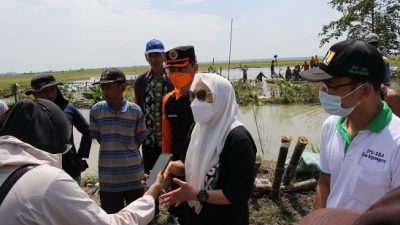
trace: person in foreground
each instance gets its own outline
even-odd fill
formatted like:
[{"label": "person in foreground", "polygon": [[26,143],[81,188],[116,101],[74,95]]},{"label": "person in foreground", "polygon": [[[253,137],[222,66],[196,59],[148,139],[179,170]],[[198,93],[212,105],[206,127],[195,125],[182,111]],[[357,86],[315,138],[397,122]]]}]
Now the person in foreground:
[{"label": "person in foreground", "polygon": [[249,215],[248,202],[254,182],[254,169],[256,149],[254,142],[249,132],[238,120],[239,112],[233,88],[229,81],[216,74],[207,74],[201,73],[196,75],[190,89],[189,96],[195,123],[188,135],[190,139],[189,145],[185,159],[171,162],[164,173],[164,177],[168,177],[172,174],[178,176],[186,175],[186,183],[174,177],[173,182],[179,185],[179,188],[160,196],[160,201],[168,206],[180,204],[185,201],[189,201],[185,208],[186,224],[194,225],[220,224],[237,224],[244,225],[249,223]]},{"label": "person in foreground", "polygon": [[379,90],[385,74],[385,65],[380,53],[372,46],[362,41],[346,40],[333,45],[328,52],[319,67],[299,73],[303,78],[310,81],[321,81],[322,83],[319,95],[322,107],[331,115],[323,124],[321,136],[320,155],[320,174],[315,201],[315,208],[344,208],[362,212],[366,211],[371,205],[387,193],[400,185],[400,119],[394,115],[386,103],[381,100]]},{"label": "person in foreground", "polygon": [[147,224],[153,217],[155,205],[154,200],[160,192],[163,181],[162,173],[160,173],[155,184],[148,189],[145,195],[127,206],[116,214],[108,214],[99,207],[79,186],[70,176],[61,169],[61,154],[70,149],[69,140],[72,127],[59,107],[50,101],[43,99],[37,99],[36,101],[22,100],[12,107],[8,113],[0,118],[0,185],[4,188],[3,183],[12,172],[25,165],[33,165],[32,169],[27,172],[13,185],[0,206],[0,216],[2,224],[13,225],[29,224],[53,225],[94,224],[98,225],[105,224],[131,225],[136,224]]}]

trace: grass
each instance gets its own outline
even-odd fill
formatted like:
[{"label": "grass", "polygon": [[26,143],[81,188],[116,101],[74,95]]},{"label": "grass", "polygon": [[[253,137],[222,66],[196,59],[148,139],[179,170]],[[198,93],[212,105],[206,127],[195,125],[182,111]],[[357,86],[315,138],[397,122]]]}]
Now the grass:
[{"label": "grass", "polygon": [[[82,69],[80,70],[66,71],[62,71],[52,72],[57,81],[64,83],[68,83],[74,81],[83,80],[87,80],[93,77],[99,77],[103,69]],[[11,76],[2,76],[1,78],[2,82],[0,84],[0,98],[10,94],[11,87],[14,83],[18,83],[21,89],[25,90],[30,84],[31,79],[34,74],[30,73],[26,73],[22,74],[19,74]],[[139,74],[144,72],[149,68],[142,66],[140,67],[132,67],[120,68],[124,73],[129,75],[134,74]]]}]

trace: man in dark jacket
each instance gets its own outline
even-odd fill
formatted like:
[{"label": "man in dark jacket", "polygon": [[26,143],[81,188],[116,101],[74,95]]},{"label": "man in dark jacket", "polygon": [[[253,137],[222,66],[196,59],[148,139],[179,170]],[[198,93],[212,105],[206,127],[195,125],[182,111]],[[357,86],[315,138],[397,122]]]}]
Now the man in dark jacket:
[{"label": "man in dark jacket", "polygon": [[[174,86],[174,90],[168,93],[163,100],[162,110],[163,114],[162,123],[162,153],[172,153],[172,161],[181,160],[186,156],[187,147],[186,138],[190,127],[194,122],[188,94],[189,89],[194,77],[198,70],[198,66],[195,53],[195,50],[193,46],[178,46],[166,52],[166,62],[164,65],[169,78]],[[178,207],[172,206],[168,209],[170,213],[178,217],[179,224],[184,225],[185,223],[185,217],[183,205]],[[177,184],[172,184],[173,189],[178,188]],[[182,181],[185,177],[179,177]]]},{"label": "man in dark jacket", "polygon": [[161,152],[162,138],[162,115],[161,110],[162,100],[167,92],[172,91],[173,87],[171,82],[167,77],[163,67],[163,63],[165,59],[164,47],[161,41],[153,39],[146,44],[145,57],[151,68],[151,69],[138,77],[135,82],[134,86],[135,102],[142,110],[145,118],[146,126],[150,132],[150,133],[144,141],[142,145],[142,153],[145,172],[147,175],[154,165]]},{"label": "man in dark jacket", "polygon": [[48,73],[41,73],[34,76],[31,81],[31,87],[26,92],[27,95],[33,94],[36,99],[40,98],[50,100],[60,107],[69,121],[82,135],[78,152],[76,150],[74,143],[73,133],[71,133],[70,142],[73,146],[70,151],[63,155],[62,162],[62,169],[80,184],[81,175],[81,171],[85,169],[87,165],[85,160],[81,158],[88,158],[89,156],[91,145],[91,140],[88,129],[89,125],[87,121],[77,108],[68,102],[62,95],[57,86],[62,83],[57,82],[52,74]]}]

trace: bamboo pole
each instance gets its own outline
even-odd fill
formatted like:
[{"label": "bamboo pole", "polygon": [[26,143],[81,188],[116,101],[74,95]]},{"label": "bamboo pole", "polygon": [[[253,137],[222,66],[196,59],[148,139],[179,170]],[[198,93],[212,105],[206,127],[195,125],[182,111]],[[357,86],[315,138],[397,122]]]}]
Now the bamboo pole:
[{"label": "bamboo pole", "polygon": [[283,185],[285,186],[292,185],[291,182],[297,166],[299,162],[301,156],[304,150],[306,145],[308,144],[308,140],[305,137],[301,136],[298,139],[298,140],[291,158],[289,164],[283,177]]},{"label": "bamboo pole", "polygon": [[[311,178],[311,179],[306,180],[295,183],[291,186],[280,186],[280,190],[281,192],[290,193],[294,193],[298,192],[305,191],[315,188],[317,186],[317,182],[315,178]],[[255,190],[262,193],[272,193],[272,185],[270,184],[257,184],[259,185],[255,185]]]},{"label": "bamboo pole", "polygon": [[287,191],[289,192],[298,192],[306,190],[309,190],[316,187],[317,183],[316,179],[314,178],[311,179],[295,183],[294,184],[292,188]]},{"label": "bamboo pole", "polygon": [[278,159],[276,166],[274,177],[271,194],[270,196],[271,198],[274,202],[278,202],[279,200],[280,189],[282,178],[284,171],[284,166],[286,159],[288,151],[292,138],[289,136],[283,136],[281,139],[281,143],[279,152]]}]

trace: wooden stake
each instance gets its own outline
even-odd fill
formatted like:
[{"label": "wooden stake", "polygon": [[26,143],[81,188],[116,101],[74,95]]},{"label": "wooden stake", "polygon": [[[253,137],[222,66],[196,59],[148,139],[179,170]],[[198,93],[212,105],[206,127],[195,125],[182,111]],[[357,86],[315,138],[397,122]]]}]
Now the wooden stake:
[{"label": "wooden stake", "polygon": [[279,152],[278,159],[276,166],[272,188],[271,195],[270,194],[271,199],[275,202],[279,202],[280,196],[279,197],[280,191],[280,189],[282,178],[284,171],[284,167],[287,156],[288,151],[292,138],[289,136],[283,136],[281,139],[281,144]]},{"label": "wooden stake", "polygon": [[304,150],[306,145],[308,144],[308,140],[304,137],[300,136],[296,145],[293,153],[288,166],[285,173],[283,177],[283,185],[285,186],[292,185],[292,183],[291,182],[295,172],[297,166],[299,162],[301,156]]}]

